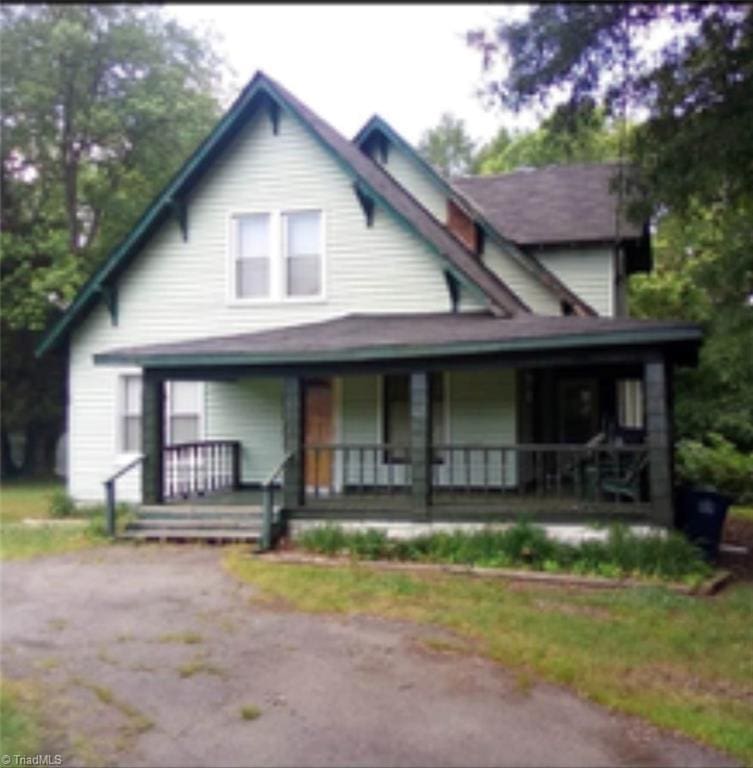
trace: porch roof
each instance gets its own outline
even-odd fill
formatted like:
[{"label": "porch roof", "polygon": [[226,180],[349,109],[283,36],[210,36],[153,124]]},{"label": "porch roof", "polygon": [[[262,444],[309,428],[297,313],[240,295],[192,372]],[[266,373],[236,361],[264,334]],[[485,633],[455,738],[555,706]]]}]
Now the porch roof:
[{"label": "porch roof", "polygon": [[93,356],[96,364],[133,364],[146,368],[172,368],[228,366],[282,366],[300,364],[372,362],[406,359],[422,359],[514,354],[519,352],[572,351],[599,348],[616,349],[634,347],[697,349],[702,336],[700,326],[681,322],[644,320],[629,318],[521,315],[506,319],[484,312],[468,313],[352,314],[322,321],[241,334],[113,349]]}]

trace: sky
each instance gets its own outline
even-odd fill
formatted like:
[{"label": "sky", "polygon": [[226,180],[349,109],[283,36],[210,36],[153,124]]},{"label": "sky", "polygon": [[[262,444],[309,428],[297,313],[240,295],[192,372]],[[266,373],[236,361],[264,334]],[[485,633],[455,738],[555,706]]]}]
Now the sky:
[{"label": "sky", "polygon": [[280,82],[349,139],[374,113],[378,113],[411,143],[418,143],[423,131],[436,125],[445,110],[465,120],[468,134],[479,142],[491,139],[502,125],[511,128],[533,127],[533,117],[516,118],[499,110],[487,111],[474,94],[481,84],[481,55],[465,44],[465,31],[478,27],[491,28],[498,17],[519,18],[527,13],[525,6],[461,5],[166,5],[164,11],[186,25],[201,31],[209,28],[218,35],[217,48],[235,71],[235,95],[259,68]]}]

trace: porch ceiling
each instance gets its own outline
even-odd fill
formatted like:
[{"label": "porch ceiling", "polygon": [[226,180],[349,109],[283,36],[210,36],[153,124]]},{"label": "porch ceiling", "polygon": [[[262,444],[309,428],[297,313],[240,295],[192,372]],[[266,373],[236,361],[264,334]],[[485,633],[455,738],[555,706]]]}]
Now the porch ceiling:
[{"label": "porch ceiling", "polygon": [[113,349],[94,356],[96,364],[133,364],[148,368],[167,368],[231,366],[283,366],[328,363],[364,363],[403,359],[427,359],[531,353],[636,347],[674,349],[684,355],[697,350],[702,335],[699,326],[686,323],[625,318],[521,315],[511,318],[500,318],[484,312],[474,313],[374,314],[352,314],[324,321],[249,333]]}]

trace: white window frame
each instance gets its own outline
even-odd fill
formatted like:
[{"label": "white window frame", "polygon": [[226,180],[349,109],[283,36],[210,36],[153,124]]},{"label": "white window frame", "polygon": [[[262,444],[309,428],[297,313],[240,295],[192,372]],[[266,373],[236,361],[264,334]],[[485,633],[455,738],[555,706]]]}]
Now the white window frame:
[{"label": "white window frame", "polygon": [[[228,306],[237,307],[300,304],[319,304],[327,301],[327,242],[326,233],[327,221],[324,209],[315,207],[289,207],[291,208],[233,210],[227,214],[226,253],[226,302]],[[287,258],[285,214],[316,212],[320,214],[320,294],[306,296],[288,296],[286,291],[287,279]],[[268,215],[270,223],[270,296],[260,297],[241,297],[237,296],[236,274],[236,255],[237,235],[236,220],[244,216],[257,215]]]},{"label": "white window frame", "polygon": [[[125,434],[124,427],[126,396],[126,379],[131,378],[139,378],[143,388],[143,374],[141,369],[131,369],[118,372],[116,379],[116,396],[115,419],[115,454],[117,458],[134,458],[142,453],[141,449],[133,450],[126,450],[124,446]],[[142,432],[143,437],[143,405],[140,412]]]},{"label": "white window frame", "polygon": [[[189,414],[173,414],[172,409],[173,396],[172,391],[173,385],[179,382],[170,380],[165,382],[165,414],[164,418],[165,428],[164,437],[166,446],[172,445],[172,416],[181,415],[194,415],[193,413]],[[199,408],[196,414],[198,417],[198,429],[197,442],[206,439],[206,382],[189,382],[197,385],[198,391]]]}]

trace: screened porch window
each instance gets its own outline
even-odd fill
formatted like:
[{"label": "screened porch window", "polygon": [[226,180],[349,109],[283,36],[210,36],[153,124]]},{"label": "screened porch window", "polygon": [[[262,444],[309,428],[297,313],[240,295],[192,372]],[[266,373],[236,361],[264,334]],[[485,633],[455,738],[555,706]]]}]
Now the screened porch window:
[{"label": "screened porch window", "polygon": [[234,238],[235,298],[265,298],[270,296],[270,215],[266,213],[243,214],[234,217]]},{"label": "screened porch window", "polygon": [[124,453],[140,452],[142,448],[142,379],[140,375],[126,375],[121,377],[121,402],[119,450]]},{"label": "screened porch window", "polygon": [[317,296],[321,294],[322,250],[321,211],[298,211],[283,214],[285,254],[286,295],[291,297],[302,296]]},{"label": "screened porch window", "polygon": [[[406,462],[407,457],[406,449],[411,443],[410,394],[410,375],[386,375],[383,380],[383,426],[384,442],[389,446],[385,451],[384,461],[392,463]],[[431,432],[433,445],[444,443],[446,409],[444,391],[444,376],[440,373],[432,374],[431,381],[432,404],[431,409]],[[438,453],[433,461],[439,461]]]}]

